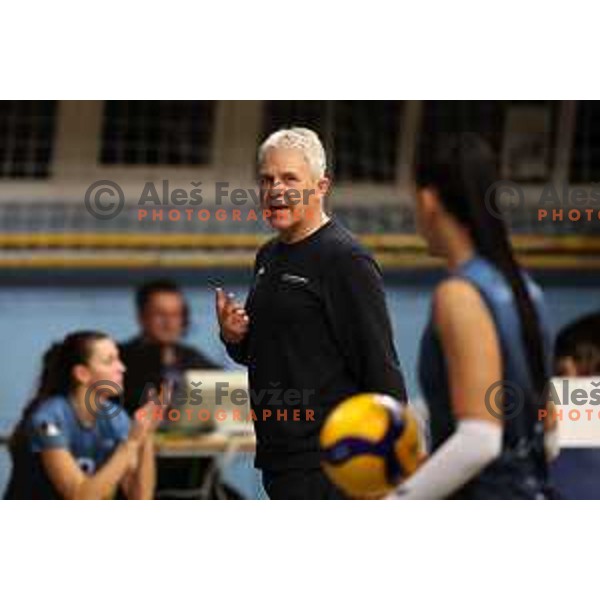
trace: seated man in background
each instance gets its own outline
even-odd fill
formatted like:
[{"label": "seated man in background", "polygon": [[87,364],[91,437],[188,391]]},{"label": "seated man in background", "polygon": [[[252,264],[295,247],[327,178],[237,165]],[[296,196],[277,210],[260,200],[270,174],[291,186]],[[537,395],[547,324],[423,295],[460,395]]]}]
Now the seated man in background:
[{"label": "seated man in background", "polygon": [[220,367],[196,349],[181,342],[189,326],[189,310],[182,292],[174,282],[169,280],[159,280],[146,283],[137,290],[136,297],[137,318],[141,328],[140,335],[120,345],[120,350],[122,359],[127,368],[124,381],[126,410],[131,416],[144,402],[144,396],[149,384],[158,390],[161,383],[179,387],[184,371],[191,369],[220,369]]},{"label": "seated man in background", "polygon": [[[182,292],[174,281],[159,280],[146,283],[137,290],[136,297],[137,316],[141,330],[138,336],[120,345],[121,358],[126,367],[124,378],[124,401],[127,412],[131,415],[145,403],[151,390],[159,390],[161,385],[171,386],[173,399],[183,391],[183,374],[189,369],[220,369],[221,367],[194,348],[181,342],[189,326],[189,309]],[[168,497],[166,490],[182,490],[190,487],[193,472],[199,478],[211,465],[212,459],[172,458],[159,458],[157,465],[157,497]]]},{"label": "seated man in background", "polygon": [[[555,389],[562,390],[560,380],[567,379],[572,384],[569,389],[571,394],[577,389],[587,392],[588,402],[583,406],[575,405],[570,399],[568,404],[557,406],[558,410],[562,409],[563,431],[563,447],[560,455],[551,468],[551,473],[560,495],[567,499],[600,499],[600,436],[593,432],[600,427],[598,406],[593,406],[589,400],[591,391],[600,377],[600,311],[579,319],[569,324],[560,331],[556,339],[554,357],[556,378]],[[593,421],[589,422],[583,417],[576,421],[571,421],[568,416],[573,408],[587,417],[587,411],[591,409]],[[574,444],[568,438],[573,437],[590,437],[591,441]],[[559,420],[559,432],[562,425]]]}]

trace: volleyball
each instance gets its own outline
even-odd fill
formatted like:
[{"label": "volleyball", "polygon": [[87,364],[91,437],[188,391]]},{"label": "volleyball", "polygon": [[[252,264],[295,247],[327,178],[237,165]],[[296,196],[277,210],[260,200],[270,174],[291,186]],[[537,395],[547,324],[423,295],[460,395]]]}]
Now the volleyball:
[{"label": "volleyball", "polygon": [[373,393],[365,393],[350,397],[338,405],[328,417],[320,433],[320,439],[323,469],[332,482],[349,496],[355,498],[379,498],[388,493],[404,479],[416,470],[420,459],[422,446],[417,418],[409,405],[401,403],[389,396]]}]

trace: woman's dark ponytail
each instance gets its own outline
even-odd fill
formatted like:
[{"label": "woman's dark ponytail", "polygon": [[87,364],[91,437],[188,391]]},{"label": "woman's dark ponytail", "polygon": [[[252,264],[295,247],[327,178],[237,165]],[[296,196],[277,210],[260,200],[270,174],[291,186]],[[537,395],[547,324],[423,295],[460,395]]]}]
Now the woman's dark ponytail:
[{"label": "woman's dark ponytail", "polygon": [[25,435],[25,425],[30,417],[43,402],[56,395],[68,396],[73,387],[72,373],[73,367],[79,364],[87,364],[92,351],[93,342],[108,338],[106,334],[96,331],[81,331],[67,335],[62,342],[54,343],[45,353],[43,357],[41,374],[38,383],[36,392],[33,397],[24,408],[22,415],[11,437],[10,446],[12,452]]},{"label": "woman's dark ponytail", "polygon": [[501,217],[496,195],[497,179],[495,157],[489,145],[478,134],[464,133],[450,136],[431,145],[420,159],[417,169],[416,178],[418,187],[432,186],[437,190],[441,201],[448,213],[452,214],[469,232],[479,255],[489,260],[504,275],[514,294],[521,323],[521,334],[526,351],[531,379],[537,397],[541,399],[549,376],[539,318],[523,276],[515,259],[505,223]]}]

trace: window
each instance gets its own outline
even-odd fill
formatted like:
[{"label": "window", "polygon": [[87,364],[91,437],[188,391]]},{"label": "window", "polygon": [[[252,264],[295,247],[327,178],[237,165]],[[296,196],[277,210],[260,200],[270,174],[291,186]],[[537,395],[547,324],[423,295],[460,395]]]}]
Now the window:
[{"label": "window", "polygon": [[577,101],[577,108],[574,145],[571,156],[571,170],[570,180],[574,183],[595,183],[600,182],[600,101]]},{"label": "window", "polygon": [[402,103],[398,101],[267,101],[265,105],[264,128],[265,136],[280,128],[295,126],[308,127],[318,133],[326,148],[335,179],[344,182],[360,182],[393,183],[396,179],[396,171],[399,155],[401,108]]},{"label": "window", "polygon": [[432,138],[436,138],[444,134],[450,134],[462,132],[478,132],[490,143],[496,152],[500,150],[503,121],[502,102],[494,101],[424,101],[420,139],[421,143],[428,143]]},{"label": "window", "polygon": [[103,164],[148,165],[203,165],[211,163],[215,114],[215,101],[106,101],[105,106],[102,139],[101,160]]},{"label": "window", "polygon": [[424,105],[420,137],[420,149],[434,141],[444,134],[450,134],[464,132],[476,132],[488,141],[497,156],[499,173],[502,178],[518,181],[542,181],[548,179],[551,172],[556,136],[558,112],[557,102],[552,101],[426,101]]},{"label": "window", "polygon": [[56,101],[0,101],[0,178],[31,178],[35,179],[48,178],[52,156],[56,107]]}]

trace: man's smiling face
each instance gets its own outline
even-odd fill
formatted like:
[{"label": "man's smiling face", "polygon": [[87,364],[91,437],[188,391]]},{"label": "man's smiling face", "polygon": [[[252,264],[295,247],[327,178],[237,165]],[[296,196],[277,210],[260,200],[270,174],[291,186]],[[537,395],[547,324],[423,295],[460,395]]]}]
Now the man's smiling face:
[{"label": "man's smiling face", "polygon": [[265,154],[263,161],[259,168],[259,179],[262,207],[270,212],[268,220],[273,228],[282,233],[286,233],[304,228],[315,210],[319,210],[321,197],[320,190],[321,184],[319,178],[315,177],[302,151],[294,148],[270,148]]}]

